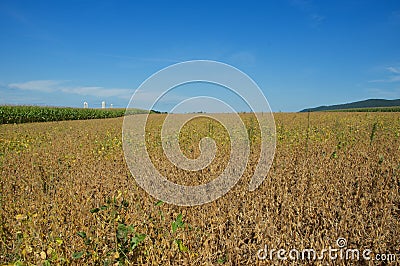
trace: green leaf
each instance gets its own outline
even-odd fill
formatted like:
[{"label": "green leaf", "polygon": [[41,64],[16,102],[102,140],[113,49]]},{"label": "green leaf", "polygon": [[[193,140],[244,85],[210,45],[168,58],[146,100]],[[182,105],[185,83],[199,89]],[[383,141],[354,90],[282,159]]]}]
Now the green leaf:
[{"label": "green leaf", "polygon": [[133,225],[129,225],[128,227],[127,225],[127,229],[128,233],[133,233],[135,230]]},{"label": "green leaf", "polygon": [[123,239],[127,237],[128,233],[128,227],[127,229],[126,225],[120,223],[119,225],[118,223],[117,232],[117,238],[119,239]]},{"label": "green leaf", "polygon": [[100,207],[100,210],[106,210],[108,207],[108,205],[104,205]]},{"label": "green leaf", "polygon": [[131,240],[131,248],[132,250],[138,246],[138,244],[142,242],[146,238],[146,234],[135,234],[135,238],[134,236]]},{"label": "green leaf", "polygon": [[123,207],[127,208],[129,205],[129,203],[125,200],[123,199],[121,203]]},{"label": "green leaf", "polygon": [[76,252],[72,254],[72,258],[74,259],[78,259],[82,257],[84,253],[84,251],[79,251],[81,252]]},{"label": "green leaf", "polygon": [[93,208],[95,209],[91,209],[90,212],[92,213],[96,213],[100,211],[100,209],[98,208]]},{"label": "green leaf", "polygon": [[84,242],[84,244],[88,246],[89,245],[90,245],[92,241],[91,240],[90,238],[86,238]]},{"label": "green leaf", "polygon": [[175,233],[177,229],[177,225],[176,222],[172,222],[172,232]]},{"label": "green leaf", "polygon": [[58,245],[62,245],[63,244],[63,240],[61,238],[57,237],[56,236],[55,240]]},{"label": "green leaf", "polygon": [[218,262],[216,263],[223,264],[226,262],[226,257],[222,257],[224,258],[220,258],[216,261]]},{"label": "green leaf", "polygon": [[164,202],[161,200],[159,200],[159,201],[155,203],[155,206],[159,207],[159,206],[163,205]]},{"label": "green leaf", "polygon": [[82,238],[86,238],[87,236],[85,232],[81,231],[82,232],[79,232],[76,234]]},{"label": "green leaf", "polygon": [[184,225],[183,221],[182,220],[182,214],[179,214],[176,219],[176,221],[172,222],[172,232],[175,233],[178,228],[182,228]]},{"label": "green leaf", "polygon": [[178,239],[174,241],[177,243],[177,244],[180,252],[187,252],[188,250],[188,248],[184,245],[182,240],[180,239]]},{"label": "green leaf", "polygon": [[143,241],[145,240],[143,239],[145,239],[147,235],[145,234],[137,234],[136,233],[135,238],[138,244],[139,243]]},{"label": "green leaf", "polygon": [[176,221],[178,225],[178,226],[182,226],[183,225],[182,218],[182,214],[179,214],[177,217]]},{"label": "green leaf", "polygon": [[50,266],[51,265],[49,261],[47,260],[45,260],[42,265],[45,266]]},{"label": "green leaf", "polygon": [[104,266],[108,266],[111,265],[111,260],[109,259],[105,259],[103,264]]}]

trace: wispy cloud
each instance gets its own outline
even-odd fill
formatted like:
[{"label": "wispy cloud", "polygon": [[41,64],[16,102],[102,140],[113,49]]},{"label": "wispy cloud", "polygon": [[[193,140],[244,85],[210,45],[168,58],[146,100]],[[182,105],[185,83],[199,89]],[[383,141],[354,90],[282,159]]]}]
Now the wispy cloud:
[{"label": "wispy cloud", "polygon": [[33,80],[35,81],[31,81],[19,83],[12,83],[8,85],[8,87],[16,89],[27,90],[45,92],[53,92],[57,90],[57,88],[65,81],[45,80]]},{"label": "wispy cloud", "polygon": [[36,80],[19,83],[14,83],[8,84],[9,88],[49,93],[59,92],[89,96],[106,97],[118,97],[124,99],[129,99],[133,93],[133,89],[115,88],[107,88],[99,86],[78,86],[68,85],[69,81],[55,80]]},{"label": "wispy cloud", "polygon": [[318,10],[318,7],[310,0],[291,0],[290,3],[292,6],[300,10],[305,13],[305,14],[308,18],[310,20],[312,28],[313,27],[317,27],[319,26],[326,20],[326,16],[322,15]]},{"label": "wispy cloud", "polygon": [[369,88],[368,90],[368,94],[370,94],[370,97],[375,98],[381,98],[392,99],[396,99],[400,98],[400,88],[392,89],[374,88]]},{"label": "wispy cloud", "polygon": [[145,62],[154,62],[171,63],[175,63],[183,61],[184,60],[170,58],[160,57],[136,57],[127,55],[109,54],[99,54],[102,56],[116,58],[125,60],[129,60]]},{"label": "wispy cloud", "polygon": [[97,87],[91,86],[93,87],[70,87],[62,88],[61,90],[66,93],[72,93],[82,95],[86,95],[104,97],[112,97],[129,98],[133,92],[133,90],[127,89],[111,88]]},{"label": "wispy cloud", "polygon": [[388,71],[391,75],[381,79],[377,79],[368,81],[370,83],[385,83],[400,82],[400,68],[391,66],[392,67],[386,67],[385,69],[387,73]]},{"label": "wispy cloud", "polygon": [[390,24],[392,24],[396,25],[400,24],[400,10],[396,10],[394,11],[390,14],[388,19]]},{"label": "wispy cloud", "polygon": [[399,82],[400,80],[400,76],[393,76],[383,79],[381,79],[371,80],[367,82],[374,83],[384,83]]},{"label": "wispy cloud", "polygon": [[327,17],[317,14],[311,14],[310,17],[312,21],[314,26],[317,26],[323,23],[326,18]]},{"label": "wispy cloud", "polygon": [[[11,95],[19,95],[25,91],[31,91],[30,95],[34,97],[41,94],[51,94],[62,93],[74,95],[88,96],[88,97],[92,96],[104,99],[111,97],[115,97],[127,101],[129,101],[136,89],[118,88],[109,88],[98,86],[83,86],[71,85],[71,81],[65,80],[34,80],[25,82],[8,84],[4,87],[9,90],[9,94],[6,98],[8,103],[15,102],[11,96]],[[160,92],[155,92],[137,91],[134,98],[135,102],[131,103],[133,107],[142,108],[148,108],[155,104],[174,104],[187,98],[183,95],[178,95],[173,93],[165,94],[162,98],[155,102],[156,99],[160,96]],[[30,102],[25,100],[18,98],[20,102]],[[44,101],[41,98],[41,103]]]},{"label": "wispy cloud", "polygon": [[396,74],[400,74],[400,67],[395,68],[397,67],[387,67],[386,69],[391,72]]}]

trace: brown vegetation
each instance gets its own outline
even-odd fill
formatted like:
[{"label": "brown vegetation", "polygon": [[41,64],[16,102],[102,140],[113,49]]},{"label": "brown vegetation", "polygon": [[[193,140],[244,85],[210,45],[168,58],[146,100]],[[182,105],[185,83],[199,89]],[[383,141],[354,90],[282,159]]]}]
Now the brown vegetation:
[{"label": "brown vegetation", "polygon": [[[276,114],[277,146],[274,162],[267,177],[260,187],[252,192],[248,192],[248,184],[257,161],[257,132],[252,139],[252,154],[244,175],[229,193],[215,201],[201,206],[181,207],[159,202],[137,186],[125,163],[121,140],[122,118],[99,120],[54,122],[14,125],[0,125],[0,263],[39,264],[51,265],[76,264],[99,265],[121,263],[137,265],[219,265],[271,264],[272,261],[260,261],[255,253],[266,245],[273,249],[312,248],[319,250],[335,245],[339,237],[346,238],[348,248],[370,249],[375,253],[400,253],[400,113],[310,113],[310,124],[306,113],[291,114]],[[148,144],[152,158],[159,169],[175,182],[196,185],[216,177],[225,166],[230,143],[226,133],[217,123],[210,128],[210,121],[197,121],[198,131],[193,131],[193,123],[183,127],[181,147],[186,156],[194,158],[199,154],[198,143],[201,137],[212,133],[220,152],[210,167],[195,174],[185,173],[166,163],[157,135],[164,115],[151,115]],[[243,118],[250,127],[251,115],[243,115]],[[312,263],[330,262],[326,259]],[[347,264],[342,259],[336,264]]]}]

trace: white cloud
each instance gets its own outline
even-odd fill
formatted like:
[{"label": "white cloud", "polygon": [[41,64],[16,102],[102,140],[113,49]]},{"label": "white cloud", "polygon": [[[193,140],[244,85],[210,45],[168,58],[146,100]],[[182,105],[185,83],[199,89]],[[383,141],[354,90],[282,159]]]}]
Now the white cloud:
[{"label": "white cloud", "polygon": [[290,4],[297,9],[302,11],[308,18],[310,20],[312,28],[313,27],[319,27],[326,19],[325,15],[320,14],[318,6],[310,0],[293,0],[289,2],[291,3]]},{"label": "white cloud", "polygon": [[389,15],[388,22],[391,24],[398,25],[400,22],[400,10],[396,10],[394,11]]},{"label": "white cloud", "polygon": [[63,81],[47,80],[34,80],[36,81],[31,81],[20,83],[13,83],[8,85],[8,87],[18,89],[24,90],[28,90],[44,92],[52,92],[56,91],[59,86],[63,83]]},{"label": "white cloud", "polygon": [[391,72],[396,74],[400,74],[400,68],[394,67],[387,67],[386,69]]},{"label": "white cloud", "polygon": [[108,88],[97,86],[77,86],[69,85],[68,81],[54,80],[36,80],[20,83],[16,83],[8,84],[8,87],[21,90],[28,90],[32,91],[52,93],[53,92],[62,92],[71,94],[75,94],[88,96],[107,97],[117,97],[125,99],[129,99],[133,93],[133,89],[113,88]]},{"label": "white cloud", "polygon": [[313,14],[311,15],[311,19],[314,23],[314,26],[317,26],[321,24],[326,18],[327,17],[317,14]]},{"label": "white cloud", "polygon": [[378,98],[395,99],[399,99],[400,97],[400,88],[395,89],[391,89],[373,88],[369,88],[368,91],[372,98]]},{"label": "white cloud", "polygon": [[103,56],[116,58],[121,59],[138,61],[153,62],[172,63],[177,63],[182,61],[184,60],[178,59],[169,58],[159,57],[135,57],[126,55],[110,54],[99,54]]},{"label": "white cloud", "polygon": [[63,92],[68,93],[72,93],[82,95],[87,95],[103,97],[130,97],[133,92],[133,90],[128,89],[124,89],[112,88],[108,89],[103,87],[89,86],[91,87],[66,87],[61,89]]},{"label": "white cloud", "polygon": [[370,83],[384,83],[399,82],[400,80],[400,68],[398,67],[387,67],[386,70],[387,71],[391,73],[391,76],[389,76],[386,78],[373,80],[367,81]]}]

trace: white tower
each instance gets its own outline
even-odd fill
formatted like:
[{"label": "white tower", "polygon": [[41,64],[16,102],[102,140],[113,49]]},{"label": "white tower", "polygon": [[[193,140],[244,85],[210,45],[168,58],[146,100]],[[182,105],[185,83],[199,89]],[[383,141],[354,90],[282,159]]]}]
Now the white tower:
[{"label": "white tower", "polygon": [[84,109],[88,108],[88,103],[85,101],[83,105],[83,108],[86,108]]},{"label": "white tower", "polygon": [[102,101],[102,109],[105,109],[106,107],[106,102],[104,101]]}]

